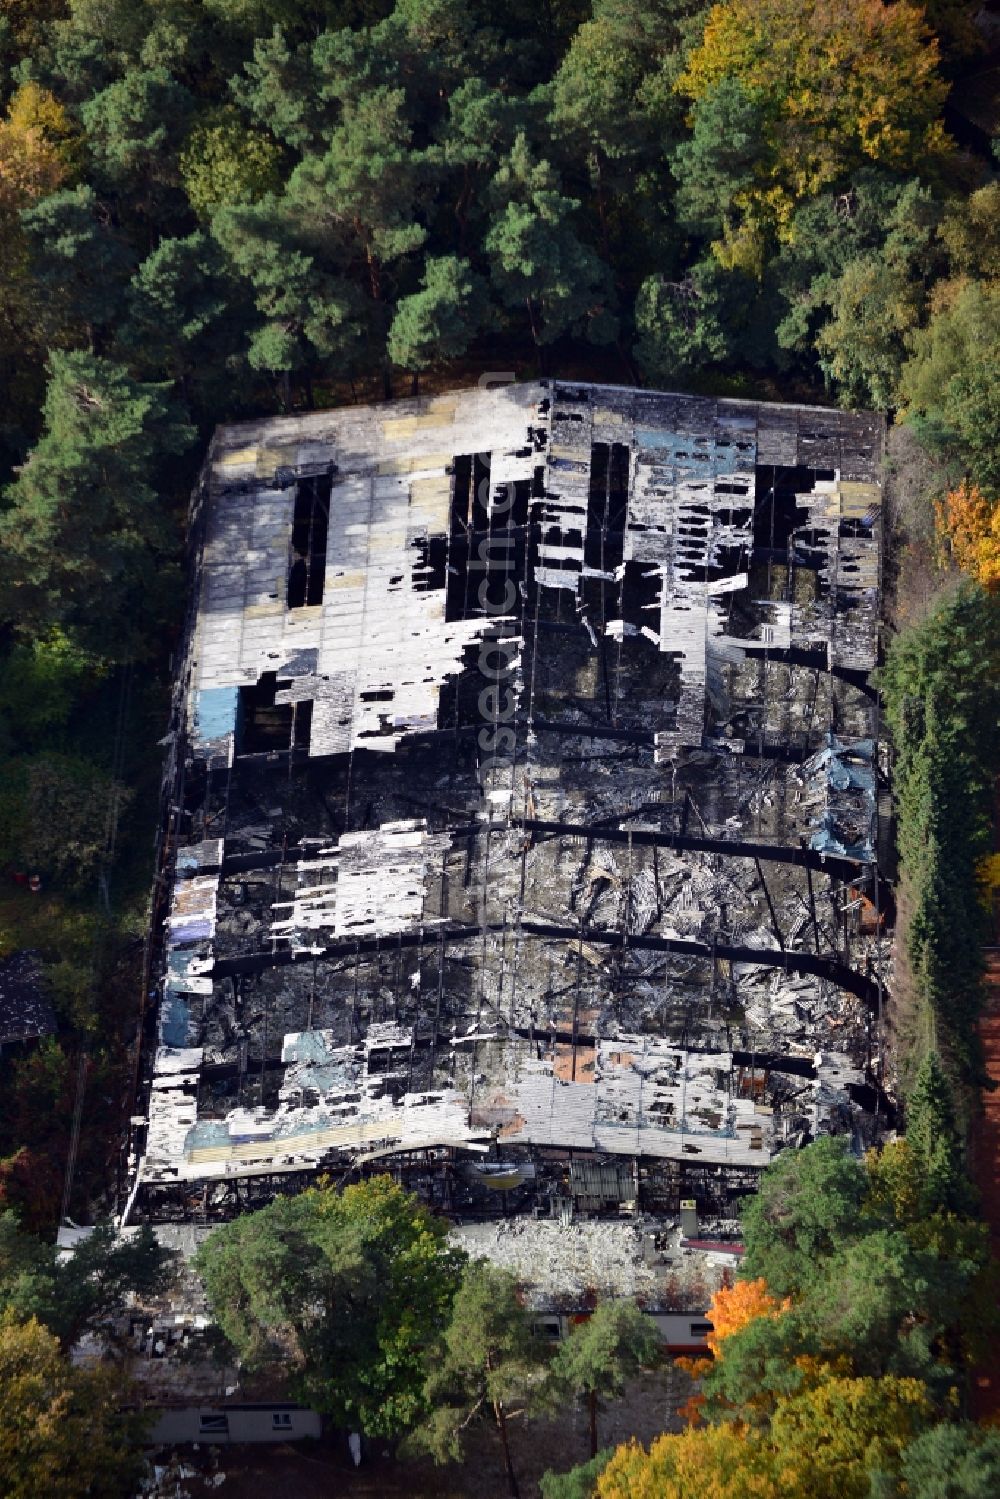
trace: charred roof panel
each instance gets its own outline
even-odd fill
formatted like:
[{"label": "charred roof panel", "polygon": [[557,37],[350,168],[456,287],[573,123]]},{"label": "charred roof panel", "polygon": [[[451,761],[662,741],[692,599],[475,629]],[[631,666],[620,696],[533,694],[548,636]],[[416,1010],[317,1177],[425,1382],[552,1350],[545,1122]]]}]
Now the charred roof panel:
[{"label": "charred roof panel", "polygon": [[[134,1165],[148,1207],[183,1182],[223,1182],[418,1151],[592,1151],[742,1172],[762,1165],[787,1137],[859,1124],[858,1099],[874,1064],[872,1014],[881,994],[879,921],[861,933],[856,910],[879,902],[874,843],[878,781],[873,689],[879,603],[881,423],[868,415],[552,381],[240,425],[217,432],[204,472],[195,620],[180,689],[175,885],[163,928],[158,1040]],[[747,1087],[744,1055],[772,1059]]]}]

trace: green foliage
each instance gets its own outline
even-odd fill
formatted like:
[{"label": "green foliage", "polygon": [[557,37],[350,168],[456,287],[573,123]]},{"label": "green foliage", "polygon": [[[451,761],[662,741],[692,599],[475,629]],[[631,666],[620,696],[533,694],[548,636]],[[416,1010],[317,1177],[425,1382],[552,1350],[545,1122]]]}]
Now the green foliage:
[{"label": "green foliage", "polygon": [[597,1480],[611,1458],[613,1449],[607,1447],[589,1461],[562,1474],[550,1471],[543,1474],[539,1486],[542,1499],[590,1499],[594,1493]]},{"label": "green foliage", "polygon": [[49,634],[24,643],[15,644],[7,656],[0,677],[0,753],[17,740],[35,749],[51,742],[52,732],[66,724],[77,699],[100,672],[97,663],[56,628]]},{"label": "green foliage", "polygon": [[[765,273],[783,309],[776,336],[781,347],[804,354],[817,347],[817,335],[823,333],[835,306],[841,306],[845,293],[842,280],[849,273],[856,284],[861,273],[850,268],[876,263],[884,267],[901,297],[910,299],[915,309],[922,309],[924,286],[943,265],[936,233],[941,206],[925,186],[869,168],[855,174],[848,193],[825,193],[798,206],[790,222],[789,236]],[[866,330],[863,342],[865,364],[891,363],[899,358],[898,334],[889,329],[893,342],[886,353],[881,353],[875,330]],[[834,377],[829,358],[848,337],[844,327],[826,355],[829,379]]]},{"label": "green foliage", "polygon": [[969,1184],[963,1166],[963,1145],[956,1121],[953,1090],[936,1052],[928,1051],[921,1061],[907,1100],[907,1140],[916,1160],[920,1175],[920,1199],[923,1210],[928,1213],[943,1211],[967,1212],[970,1206]]},{"label": "green foliage", "polygon": [[180,451],[194,436],[170,403],[166,386],[136,382],[117,364],[79,352],[51,355],[43,436],[5,497],[6,507],[0,516],[0,614],[26,632],[45,633],[59,627],[84,648],[109,660],[124,659],[151,651],[150,626],[162,615],[172,579],[163,566],[174,540],[155,489],[155,466],[165,455]]},{"label": "green foliage", "polygon": [[695,116],[691,135],[679,143],[672,157],[672,167],[678,182],[677,209],[682,223],[704,237],[716,240],[737,235],[751,211],[750,202],[752,190],[773,164],[773,152],[763,131],[765,106],[760,96],[748,90],[739,79],[728,76],[722,78],[703,96]]},{"label": "green foliage", "polygon": [[906,272],[874,256],[850,262],[830,291],[830,319],[816,337],[820,367],[841,394],[844,404],[885,410],[892,405],[905,353],[905,341],[919,314],[919,298]]},{"label": "green foliage", "polygon": [[[120,683],[107,664],[164,661],[184,597],[176,565],[191,467],[177,455],[219,421],[297,408],[356,383],[362,399],[396,366],[415,372],[495,354],[497,366],[592,364],[600,346],[608,380],[631,379],[630,349],[648,381],[742,392],[759,379],[770,394],[899,408],[923,441],[994,500],[999,495],[1000,191],[990,162],[952,155],[938,124],[946,81],[978,44],[967,4],[934,0],[926,9],[946,70],[915,6],[862,0],[803,6],[795,0],[556,0],[546,5],[468,0],[5,0],[0,17],[0,711],[0,853],[46,873],[43,901],[8,894],[0,909],[4,944],[39,947],[62,1021],[98,1047],[122,1034],[108,994],[127,911],[104,923],[87,904],[115,811],[149,805],[138,757],[112,781],[110,743],[98,720]],[[911,1145],[876,1171],[820,1145],[781,1162],[748,1216],[749,1263],[798,1304],[786,1318],[756,1320],[731,1341],[725,1398],[749,1413],[802,1393],[796,1355],[851,1358],[859,1341],[872,1369],[921,1369],[936,1393],[967,1351],[972,1323],[986,1323],[982,1240],[968,1220],[959,1136],[945,1080],[975,1080],[982,924],[973,867],[987,843],[999,666],[996,602],[963,592],[892,646],[883,684],[896,744],[905,963],[920,998],[917,1024],[901,1043]],[[427,1304],[411,1298],[374,1208],[361,1227],[314,1207],[276,1211],[218,1263],[233,1297],[233,1337],[253,1359],[291,1348],[308,1399],[321,1384],[338,1418],[396,1432],[432,1406],[441,1451],[479,1399],[498,1422],[508,1399],[533,1398],[540,1379],[511,1287],[491,1283],[518,1346],[485,1340],[511,1377],[505,1394],[483,1377],[483,1340],[471,1354],[473,1314],[492,1325],[474,1275],[462,1289],[471,1310],[441,1351],[442,1384],[427,1386],[429,1350],[445,1326],[456,1275],[398,1229]],[[0,1133],[0,1195],[48,1225],[56,1209],[75,1061],[56,1045],[7,1070]],[[330,1317],[309,1318],[319,1288],[358,1301],[342,1343]],[[392,1291],[380,1323],[368,1265]],[[121,1093],[112,1075],[87,1098]]]},{"label": "green foliage", "polygon": [[574,1325],[569,1336],[558,1349],[552,1361],[550,1373],[555,1389],[586,1396],[590,1415],[591,1457],[597,1457],[597,1416],[600,1398],[620,1399],[624,1392],[626,1379],[657,1360],[660,1350],[660,1335],[649,1317],[630,1300],[602,1301],[585,1322]]},{"label": "green foliage", "polygon": [[[995,1287],[985,1226],[955,1215],[954,1207],[968,1200],[968,1186],[938,1169],[935,1181],[928,1181],[920,1131],[916,1141],[888,1147],[885,1156],[854,1161],[839,1140],[822,1139],[798,1152],[783,1154],[763,1175],[759,1194],[747,1204],[744,1215],[746,1251],[741,1276],[766,1279],[769,1291],[791,1298],[782,1315],[757,1317],[723,1337],[721,1355],[704,1380],[705,1412],[712,1420],[734,1415],[755,1425],[768,1424],[779,1402],[808,1387],[811,1371],[824,1364],[864,1379],[916,1378],[946,1411],[965,1362],[978,1355],[980,1324],[995,1326]],[[938,1078],[921,1085],[939,1119],[947,1122]]]},{"label": "green foliage", "polygon": [[389,356],[395,364],[415,371],[459,357],[471,344],[487,316],[487,295],[484,280],[471,270],[470,262],[454,257],[426,261],[422,290],[399,301],[389,332],[387,345]]},{"label": "green foliage", "polygon": [[572,329],[599,345],[613,340],[617,330],[610,279],[598,256],[577,237],[572,219],[580,203],[562,193],[556,172],[548,161],[535,161],[525,134],[519,133],[511,152],[495,176],[490,192],[496,214],[482,244],[490,259],[491,279],[505,307],[526,310],[532,336],[537,345],[549,344]]},{"label": "green foliage", "polygon": [[124,289],[133,265],[133,254],[125,241],[110,228],[94,190],[88,184],[54,193],[26,209],[20,217],[32,252],[35,280],[44,297],[44,325],[52,344],[86,344],[94,349],[105,339],[107,329],[120,317],[124,300]]},{"label": "green foliage", "polygon": [[743,273],[724,271],[714,259],[698,262],[682,282],[668,283],[653,277],[642,284],[637,298],[635,312],[636,329],[639,336],[634,352],[644,372],[669,386],[710,365],[725,362],[736,346],[739,325],[744,319],[748,298],[754,294]]},{"label": "green foliage", "polygon": [[69,1349],[85,1330],[114,1319],[131,1293],[154,1296],[166,1289],[172,1276],[172,1255],[160,1248],[150,1228],[144,1226],[133,1238],[117,1242],[113,1228],[101,1224],[64,1260],[59,1259],[55,1246],[21,1230],[14,1212],[0,1212],[0,1315],[11,1314],[22,1320],[35,1317],[59,1342],[64,1349]]},{"label": "green foliage", "polygon": [[[1000,279],[1000,181],[990,181],[967,197],[957,196],[946,205],[939,228],[939,236],[948,256],[950,277],[961,285],[963,278],[989,283]],[[949,281],[940,289],[944,296],[950,295]]]},{"label": "green foliage", "polygon": [[109,831],[114,819],[124,812],[133,793],[83,756],[39,753],[32,757],[8,762],[5,768],[6,787],[0,798],[0,851],[20,868],[37,872],[73,891],[91,887],[108,845]]},{"label": "green foliage", "polygon": [[228,329],[234,297],[232,278],[217,242],[201,231],[181,239],[164,239],[140,265],[131,280],[128,295],[129,318],[120,331],[121,343],[145,370],[169,372],[176,379],[211,378],[213,366],[224,365],[235,341]]},{"label": "green foliage", "polygon": [[331,1187],[312,1189],[292,1198],[282,1198],[217,1230],[198,1252],[198,1264],[215,1317],[240,1358],[252,1368],[283,1362],[294,1369],[294,1386],[303,1400],[329,1415],[336,1425],[386,1437],[404,1431],[422,1413],[431,1345],[443,1331],[459,1280],[460,1255],[446,1246],[447,1225],[384,1176],[338,1193]]},{"label": "green foliage", "polygon": [[179,155],[179,168],[183,186],[191,207],[199,217],[207,220],[219,206],[254,201],[279,188],[283,154],[281,148],[266,132],[248,126],[233,108],[220,107],[201,116],[194,124]]},{"label": "green foliage", "polygon": [[965,1423],[960,1425],[936,1425],[920,1434],[903,1454],[902,1471],[908,1499],[992,1499],[1000,1489],[1000,1433]]},{"label": "green foliage", "polygon": [[800,1359],[817,1357],[819,1349],[813,1332],[796,1312],[790,1312],[778,1318],[760,1317],[725,1339],[724,1357],[715,1363],[701,1383],[705,1401],[703,1412],[712,1421],[735,1412],[750,1425],[766,1425],[778,1400],[792,1397],[803,1389],[805,1378]]},{"label": "green foliage", "polygon": [[340,123],[331,134],[324,154],[307,157],[295,170],[288,185],[289,208],[301,219],[308,218],[312,231],[349,256],[367,280],[369,294],[377,302],[384,300],[383,267],[417,250],[425,243],[426,231],[416,216],[416,202],[425,168],[424,156],[413,148],[413,130],[406,113],[405,91],[381,87],[366,91],[343,105]]},{"label": "green foliage", "polygon": [[529,1318],[521,1302],[513,1276],[480,1260],[466,1264],[442,1340],[430,1365],[423,1395],[429,1414],[409,1439],[409,1450],[429,1453],[439,1462],[461,1459],[465,1432],[476,1417],[492,1417],[500,1429],[509,1475],[512,1471],[506,1437],[506,1417],[515,1403],[521,1406],[539,1392],[543,1351],[532,1337]]},{"label": "green foliage", "polygon": [[930,1385],[946,1386],[956,1373],[945,1358],[944,1334],[960,1322],[962,1302],[980,1266],[915,1246],[905,1231],[875,1228],[823,1260],[823,1273],[809,1288],[802,1305],[802,1321],[825,1356],[850,1358],[853,1369],[861,1376],[880,1376],[890,1373],[921,1378]]},{"label": "green foliage", "polygon": [[0,1467],[6,1499],[34,1499],[39,1493],[50,1492],[64,1499],[122,1499],[133,1493],[142,1468],[139,1442],[144,1422],[120,1414],[121,1389],[111,1372],[75,1370],[53,1337],[35,1320],[22,1321],[0,1314],[0,1401],[4,1414],[0,1443]]},{"label": "green foliage", "polygon": [[[987,1309],[995,1297],[987,1238],[980,1225],[939,1213],[925,1217],[909,1180],[885,1175],[873,1153],[864,1164],[852,1162],[853,1180],[834,1170],[828,1142],[821,1141],[777,1162],[764,1175],[761,1194],[769,1210],[749,1204],[744,1225],[748,1261],[740,1275],[753,1275],[769,1265],[788,1277],[787,1244],[776,1244],[775,1217],[782,1218],[787,1241],[800,1223],[799,1241],[813,1244],[812,1261],[801,1257],[787,1286],[791,1293],[780,1314],[755,1317],[725,1334],[703,1383],[701,1414],[712,1423],[741,1422],[749,1432],[762,1432],[790,1462],[789,1448],[798,1443],[785,1418],[800,1408],[813,1422],[817,1397],[826,1404],[843,1376],[878,1399],[878,1390],[904,1384],[920,1392],[920,1421],[903,1429],[886,1472],[897,1472],[899,1451],[933,1415],[951,1415],[965,1364],[983,1353],[975,1325],[984,1312],[991,1326],[997,1319]],[[909,1161],[906,1146],[889,1148],[903,1155],[894,1168]],[[828,1193],[832,1210],[824,1213],[819,1202]],[[885,1495],[898,1494],[887,1476]],[[904,1190],[886,1192],[889,1180]],[[802,1493],[814,1492],[802,1476]],[[794,1460],[799,1476],[804,1456]],[[829,1408],[822,1421],[834,1420]]]},{"label": "green foliage", "polygon": [[89,145],[97,166],[113,182],[134,180],[150,174],[164,159],[169,148],[177,146],[191,107],[189,92],[172,77],[167,68],[160,66],[145,70],[130,71],[83,104],[81,114]]},{"label": "green foliage", "polygon": [[909,417],[921,436],[996,499],[1000,492],[1000,284],[969,281],[947,288],[926,327],[913,329],[910,339],[911,356],[902,368],[899,390]]},{"label": "green foliage", "polygon": [[832,1253],[854,1230],[867,1185],[862,1165],[847,1153],[845,1140],[824,1137],[802,1152],[784,1152],[762,1177],[760,1191],[748,1202],[743,1216],[746,1245],[744,1268],[747,1278],[764,1277],[772,1294],[780,1296],[801,1292],[812,1280],[822,1259]]},{"label": "green foliage", "polygon": [[[698,0],[622,0],[497,8],[448,0],[312,0],[302,7],[285,0],[74,0],[65,18],[46,7],[11,23],[11,68],[49,99],[73,142],[84,181],[31,202],[9,233],[9,283],[0,302],[0,348],[14,350],[75,346],[124,357],[147,378],[181,381],[200,422],[310,399],[315,382],[384,376],[390,361],[415,371],[464,357],[486,330],[511,346],[631,345],[649,378],[677,383],[707,370],[733,390],[746,388],[746,369],[832,386],[840,399],[890,405],[898,399],[900,366],[925,357],[916,332],[935,278],[996,279],[991,186],[945,189],[936,173],[944,143],[935,120],[943,93],[935,49],[914,9],[859,0],[803,10],[786,0],[706,6]],[[977,366],[941,391],[947,411],[913,412],[927,432],[989,464],[988,376]],[[14,359],[0,361],[0,381],[23,387],[4,407],[12,453],[38,431],[37,388]],[[950,57],[963,55],[951,0],[942,1]],[[216,247],[193,235],[193,212]],[[932,330],[951,315],[936,302]]]},{"label": "green foliage", "polygon": [[989,849],[991,789],[996,772],[995,745],[1000,657],[1000,607],[997,600],[970,586],[941,598],[924,620],[894,639],[881,678],[885,715],[896,749],[894,788],[898,812],[898,842],[909,914],[905,935],[907,955],[921,1006],[919,1030],[909,1041],[908,1086],[924,1052],[934,1048],[962,1081],[974,1081],[980,1068],[973,1026],[981,1004],[983,913],[976,894],[975,863]]},{"label": "green foliage", "polygon": [[[795,0],[722,0],[709,11],[699,44],[687,56],[676,86],[694,101],[693,116],[696,134],[698,114],[722,82],[735,82],[760,101],[759,129],[768,147],[767,160],[743,198],[751,240],[762,227],[784,237],[793,205],[828,187],[842,186],[858,168],[873,160],[892,170],[913,170],[918,163],[931,165],[945,153],[946,143],[938,116],[948,89],[937,74],[938,49],[927,33],[921,11],[908,3],[886,8],[877,0],[852,0],[836,5],[801,5]],[[725,254],[743,254],[742,233],[724,245]]]},{"label": "green foliage", "polygon": [[[649,5],[628,0],[615,0],[594,6],[593,18],[578,28],[553,79],[550,120],[569,169],[584,161],[587,167],[586,189],[592,194],[605,258],[613,254],[622,266],[643,262],[645,242],[658,230],[666,236],[669,217],[663,210],[669,189],[665,147],[680,132],[682,110],[669,82],[670,65],[681,42],[677,23],[690,5]],[[662,246],[658,244],[655,259],[662,263]]]},{"label": "green foliage", "polygon": [[250,319],[246,328],[246,358],[253,369],[286,373],[307,369],[313,360],[337,352],[349,369],[359,342],[359,298],[349,283],[322,268],[317,258],[303,249],[292,222],[275,199],[268,197],[256,204],[233,206],[222,210],[214,217],[211,231],[225,253],[232,271],[246,283],[258,316]]}]

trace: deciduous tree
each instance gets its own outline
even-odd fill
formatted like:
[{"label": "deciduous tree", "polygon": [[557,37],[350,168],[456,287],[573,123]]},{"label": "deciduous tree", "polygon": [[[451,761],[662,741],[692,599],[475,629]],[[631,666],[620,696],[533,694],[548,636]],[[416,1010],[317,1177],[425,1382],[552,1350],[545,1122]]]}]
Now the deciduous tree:
[{"label": "deciduous tree", "polygon": [[718,1357],[722,1354],[725,1340],[741,1330],[760,1317],[777,1317],[787,1310],[791,1304],[787,1299],[783,1302],[771,1295],[763,1278],[751,1279],[740,1278],[730,1287],[722,1286],[714,1293],[706,1318],[712,1323],[712,1330],[705,1339],[713,1356]]},{"label": "deciduous tree", "polygon": [[597,1480],[596,1493],[599,1499],[689,1499],[695,1495],[713,1499],[780,1499],[766,1450],[758,1439],[730,1426],[691,1428],[677,1435],[663,1435],[653,1440],[648,1451],[635,1442],[619,1447]]},{"label": "deciduous tree", "polygon": [[40,872],[46,879],[74,892],[92,894],[98,870],[107,854],[109,819],[124,813],[134,793],[85,756],[50,752],[8,761],[3,770],[15,795],[0,804],[0,845],[18,865]]},{"label": "deciduous tree", "polygon": [[901,371],[906,355],[906,341],[920,314],[920,290],[903,267],[888,262],[881,256],[870,256],[851,261],[827,292],[831,316],[815,336],[820,368],[836,387],[847,405],[887,410],[894,404]]},{"label": "deciduous tree", "polygon": [[423,1413],[432,1347],[444,1331],[458,1283],[461,1257],[446,1245],[447,1225],[385,1176],[338,1192],[329,1185],[280,1199],[217,1230],[200,1249],[197,1264],[217,1321],[241,1359],[252,1368],[278,1362],[292,1367],[296,1391],[340,1426],[382,1436],[399,1434]]},{"label": "deciduous tree", "polygon": [[747,205],[752,217],[769,222],[778,233],[784,233],[793,204],[837,182],[868,160],[903,171],[941,156],[947,143],[938,117],[948,88],[937,72],[938,50],[927,30],[922,10],[908,1],[890,6],[874,0],[724,0],[710,10],[700,45],[691,52],[676,87],[694,101],[692,120],[696,130],[700,108],[724,80],[736,80],[761,108],[762,133],[772,154],[770,168],[759,173]]},{"label": "deciduous tree", "polygon": [[933,299],[931,318],[926,327],[911,331],[910,356],[900,372],[901,403],[921,436],[952,459],[956,467],[991,496],[1000,495],[1000,284],[959,281],[938,286]]},{"label": "deciduous tree", "polygon": [[951,547],[951,553],[960,568],[993,595],[1000,587],[1000,502],[990,502],[977,484],[964,480],[957,489],[952,489],[936,506],[937,525]]},{"label": "deciduous tree", "polygon": [[857,1379],[828,1376],[778,1403],[768,1430],[747,1429],[737,1424],[690,1428],[679,1435],[662,1435],[646,1451],[634,1443],[618,1449],[596,1482],[598,1499],[688,1499],[697,1494],[718,1499],[869,1499],[873,1473],[897,1474],[902,1454],[929,1418],[932,1408],[923,1385],[912,1379]]},{"label": "deciduous tree", "polygon": [[873,1474],[898,1472],[901,1454],[932,1417],[933,1406],[924,1385],[917,1379],[888,1377],[880,1379],[827,1376],[809,1385],[800,1393],[778,1403],[767,1435],[777,1484],[775,1492],[801,1499],[868,1499]]},{"label": "deciduous tree", "polygon": [[0,1316],[0,1402],[4,1415],[0,1427],[0,1471],[5,1499],[36,1499],[40,1493],[58,1494],[61,1499],[123,1499],[133,1492],[142,1463],[138,1443],[141,1424],[119,1415],[121,1392],[113,1375],[105,1371],[88,1372],[74,1369],[60,1351],[57,1340],[34,1318],[23,1323],[6,1314]]},{"label": "deciduous tree", "polygon": [[208,220],[217,208],[224,205],[255,201],[265,194],[279,190],[284,154],[276,141],[264,130],[251,127],[235,108],[222,106],[201,114],[192,125],[179,154],[179,168],[182,184],[192,209],[200,218]]}]

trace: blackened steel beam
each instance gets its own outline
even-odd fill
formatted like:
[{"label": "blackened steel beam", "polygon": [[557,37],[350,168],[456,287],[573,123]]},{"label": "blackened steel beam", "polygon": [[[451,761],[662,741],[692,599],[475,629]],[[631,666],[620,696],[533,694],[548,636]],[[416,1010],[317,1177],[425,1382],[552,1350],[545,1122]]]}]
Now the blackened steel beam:
[{"label": "blackened steel beam", "polygon": [[[511,829],[546,836],[571,836],[618,844],[720,854],[724,856],[751,858],[814,870],[854,882],[864,877],[869,866],[857,860],[821,853],[813,849],[648,829],[631,830],[607,826],[605,822],[589,824],[512,817],[501,823],[477,823],[449,828],[456,841]],[[222,864],[222,876],[273,867],[292,856],[292,851],[285,855],[278,848],[249,854],[227,855]],[[629,815],[616,812],[617,819]]]},{"label": "blackened steel beam", "polygon": [[[591,946],[668,953],[712,960],[721,959],[825,978],[876,1008],[879,1001],[879,987],[875,981],[853,970],[836,958],[810,953],[753,948],[721,943],[710,943],[598,929],[583,929],[578,926],[523,920],[517,926],[518,933],[560,941],[585,941]],[[218,960],[211,971],[216,980],[235,974],[253,974],[284,966],[351,953],[371,954],[381,950],[387,941],[396,949],[420,947],[434,936],[446,943],[481,940],[485,932],[501,934],[510,931],[509,923],[447,923],[439,927],[391,935],[384,938],[345,939],[322,947],[262,952]]]}]

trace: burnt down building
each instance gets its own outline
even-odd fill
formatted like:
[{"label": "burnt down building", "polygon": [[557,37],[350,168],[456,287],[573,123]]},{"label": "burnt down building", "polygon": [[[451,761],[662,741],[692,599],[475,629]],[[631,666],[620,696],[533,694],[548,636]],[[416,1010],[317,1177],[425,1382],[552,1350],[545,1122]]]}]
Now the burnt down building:
[{"label": "burnt down building", "polygon": [[879,613],[882,422],[870,415],[545,381],[233,426],[216,433],[194,505],[194,607],[175,697],[144,1075],[134,1120],[126,1221],[222,1216],[330,1172],[339,1181],[386,1169],[456,1213],[550,1209],[675,1211],[681,1198],[725,1214],[777,1151],[831,1130],[868,1142],[885,1119],[879,1082],[882,920],[877,863],[879,746],[875,667]]}]

